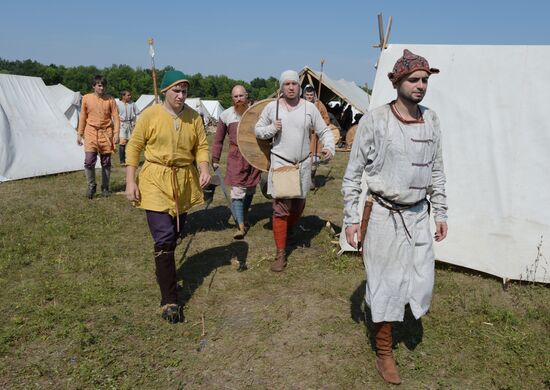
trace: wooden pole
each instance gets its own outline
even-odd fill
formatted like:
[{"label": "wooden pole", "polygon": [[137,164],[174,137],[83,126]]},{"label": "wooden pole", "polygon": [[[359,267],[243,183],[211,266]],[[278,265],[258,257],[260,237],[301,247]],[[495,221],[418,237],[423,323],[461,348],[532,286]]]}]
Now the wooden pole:
[{"label": "wooden pole", "polygon": [[154,41],[152,37],[148,37],[149,52],[151,57],[152,65],[152,72],[153,86],[155,99],[155,103],[159,104],[159,99],[157,86],[156,73],[154,58],[155,54],[153,46]]},{"label": "wooden pole", "polygon": [[322,57],[321,59],[321,68],[319,80],[318,95],[317,97],[320,101],[321,94],[322,80],[323,72],[323,68],[325,60]]},{"label": "wooden pole", "polygon": [[274,119],[278,120],[279,118],[279,107],[280,91],[280,87],[277,91],[276,102],[276,118]]},{"label": "wooden pole", "polygon": [[383,23],[383,17],[382,13],[381,13],[377,15],[378,17],[379,38],[379,46],[374,46],[377,47],[383,47],[384,38]]},{"label": "wooden pole", "polygon": [[390,16],[388,22],[388,24],[386,32],[384,36],[383,45],[382,43],[381,51],[382,51],[387,48],[387,43],[388,43],[391,30],[392,22],[392,16]]}]

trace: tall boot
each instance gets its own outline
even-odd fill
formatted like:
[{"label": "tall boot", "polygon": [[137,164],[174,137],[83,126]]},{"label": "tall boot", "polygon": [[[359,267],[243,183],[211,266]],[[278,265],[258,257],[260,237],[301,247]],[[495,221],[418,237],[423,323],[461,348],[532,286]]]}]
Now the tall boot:
[{"label": "tall boot", "polygon": [[180,321],[180,315],[181,309],[177,303],[177,287],[176,268],[173,247],[161,247],[155,246],[155,261],[156,277],[161,293],[161,299],[162,317],[167,320],[173,323]]},{"label": "tall boot", "polygon": [[107,167],[102,167],[102,186],[101,184],[102,192],[102,196],[106,197],[110,197],[110,192],[109,187],[111,171],[111,167]]},{"label": "tall boot", "polygon": [[273,216],[273,230],[275,243],[277,248],[275,261],[271,267],[271,271],[276,272],[280,272],[284,270],[287,265],[286,252],[287,226],[288,226],[287,217],[283,217]]},{"label": "tall boot", "polygon": [[125,165],[125,151],[126,145],[121,145],[123,144],[119,145],[119,155],[120,163],[121,165]]},{"label": "tall boot", "polygon": [[92,199],[96,191],[96,185],[95,168],[89,168],[85,167],[85,173],[87,181],[87,191],[86,196],[88,199]]},{"label": "tall boot", "polygon": [[274,272],[281,272],[287,267],[286,250],[284,249],[280,249],[278,248],[276,252],[276,256],[275,261],[272,265],[270,269]]},{"label": "tall boot", "polygon": [[233,238],[238,240],[243,239],[246,233],[244,224],[243,199],[232,199],[232,207],[235,214],[235,218],[237,223],[237,231],[234,235]]},{"label": "tall boot", "polygon": [[249,211],[253,198],[254,194],[246,194],[243,201],[243,218],[244,224],[247,229],[250,228],[249,215]]},{"label": "tall boot", "polygon": [[385,381],[392,384],[401,384],[401,379],[393,356],[392,347],[392,327],[391,322],[374,323],[375,330],[376,352],[376,369]]}]

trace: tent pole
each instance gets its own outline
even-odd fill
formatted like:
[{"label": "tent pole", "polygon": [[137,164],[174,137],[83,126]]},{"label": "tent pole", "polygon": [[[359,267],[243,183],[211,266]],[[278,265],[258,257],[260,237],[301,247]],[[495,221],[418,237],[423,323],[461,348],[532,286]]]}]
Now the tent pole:
[{"label": "tent pole", "polygon": [[151,57],[152,65],[152,72],[153,86],[155,99],[155,103],[159,104],[159,99],[157,85],[156,74],[154,58],[155,54],[154,50],[153,45],[154,42],[152,37],[149,37],[148,40],[149,49],[149,53]]},{"label": "tent pole", "polygon": [[321,95],[322,82],[323,72],[323,68],[325,60],[322,57],[321,59],[321,68],[319,80],[318,95],[317,97],[320,101]]}]

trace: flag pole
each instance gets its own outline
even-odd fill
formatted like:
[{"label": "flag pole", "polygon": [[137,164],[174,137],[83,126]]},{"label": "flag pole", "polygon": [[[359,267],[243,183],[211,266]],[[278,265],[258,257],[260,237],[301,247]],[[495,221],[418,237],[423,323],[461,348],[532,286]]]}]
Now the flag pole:
[{"label": "flag pole", "polygon": [[149,37],[148,40],[149,49],[149,53],[151,57],[152,67],[152,72],[153,86],[155,99],[155,103],[159,103],[156,75],[155,63],[154,58],[155,54],[153,45],[154,41],[152,37]]}]

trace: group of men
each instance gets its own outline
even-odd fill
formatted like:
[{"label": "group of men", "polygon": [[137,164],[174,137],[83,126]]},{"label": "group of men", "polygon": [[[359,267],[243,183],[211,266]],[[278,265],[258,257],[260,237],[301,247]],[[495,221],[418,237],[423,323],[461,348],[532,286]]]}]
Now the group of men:
[{"label": "group of men", "polygon": [[[436,113],[420,104],[425,95],[430,75],[440,71],[429,67],[427,59],[405,50],[388,76],[397,93],[396,100],[372,110],[361,119],[343,180],[344,216],[344,233],[349,243],[362,251],[367,275],[365,302],[371,309],[376,345],[376,368],[385,381],[398,385],[401,381],[392,352],[392,322],[403,321],[405,306],[409,304],[414,317],[419,318],[429,310],[434,281],[434,257],[429,222],[430,206],[436,222],[435,241],[442,241],[447,235],[447,209],[440,126]],[[191,84],[181,71],[167,71],[161,83],[164,104],[151,106],[143,112],[126,147],[126,197],[144,211],[153,240],[156,275],[161,293],[161,315],[171,322],[179,322],[183,311],[178,303],[174,251],[189,209],[202,202],[202,190],[210,181],[209,152],[203,123],[198,113],[184,104]],[[311,187],[312,156],[318,153],[311,147],[311,133],[316,134],[313,142],[322,144],[320,152],[324,160],[331,160],[335,151],[334,140],[321,106],[315,99],[315,91],[306,87],[303,100],[298,72],[285,70],[279,79],[281,95],[265,106],[255,126],[256,138],[272,140],[267,192],[273,197],[273,233],[277,253],[270,270],[281,273],[287,265],[286,245],[288,232],[296,224],[304,209],[307,194]],[[247,228],[247,213],[261,174],[244,159],[237,146],[237,126],[249,104],[244,86],[238,85],[232,89],[233,106],[221,114],[212,148],[212,166],[218,170],[224,138],[229,137],[226,183],[231,186],[231,204],[237,223],[236,239],[243,239]],[[91,122],[85,133],[86,142],[95,142],[103,160],[102,150],[110,150],[117,141],[118,118],[113,133],[107,133],[104,122]],[[365,208],[362,222],[368,228],[362,236],[359,196],[363,190],[360,179],[366,174],[370,209]],[[115,110],[115,104],[104,98],[94,83],[95,93],[93,103],[105,110]],[[139,185],[136,176],[141,152],[146,156],[139,174]],[[86,150],[86,169],[94,165]],[[103,133],[112,136],[110,143],[102,142]]]}]

